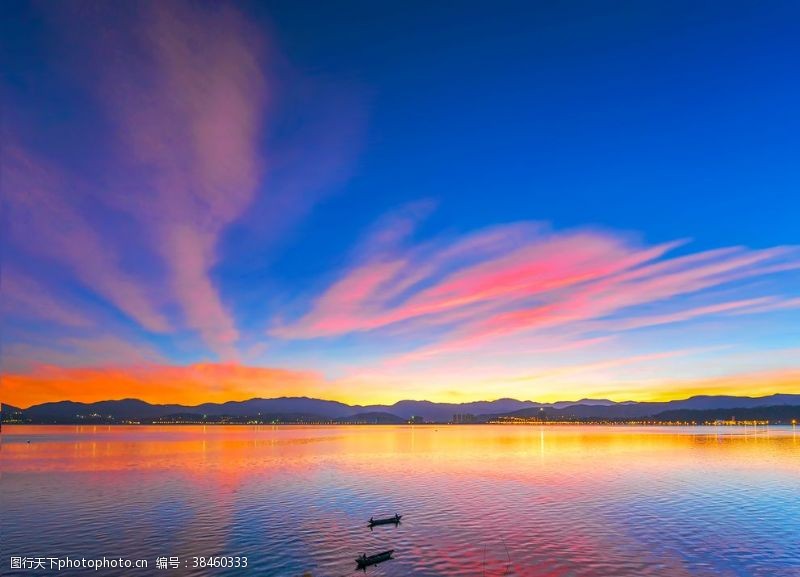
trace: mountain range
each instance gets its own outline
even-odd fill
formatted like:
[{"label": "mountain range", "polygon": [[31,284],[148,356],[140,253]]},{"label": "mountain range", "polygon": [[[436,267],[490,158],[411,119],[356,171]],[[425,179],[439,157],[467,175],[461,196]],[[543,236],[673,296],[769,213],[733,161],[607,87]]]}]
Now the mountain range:
[{"label": "mountain range", "polygon": [[552,403],[543,403],[505,398],[492,401],[481,401],[462,403],[439,403],[428,401],[403,400],[391,405],[350,405],[340,402],[303,397],[259,398],[221,403],[209,403],[193,406],[174,404],[153,404],[137,399],[112,400],[89,403],[66,401],[44,403],[24,409],[3,405],[1,415],[6,422],[12,413],[29,422],[66,422],[97,418],[112,420],[143,420],[164,418],[173,415],[190,415],[210,418],[229,417],[236,419],[251,418],[292,420],[368,421],[373,418],[380,422],[404,421],[416,417],[427,422],[449,422],[457,414],[474,416],[480,420],[501,416],[519,417],[542,416],[553,419],[634,419],[655,416],[665,412],[743,409],[783,406],[800,406],[800,394],[775,394],[761,397],[729,396],[694,396],[686,399],[663,402],[616,402],[604,399],[585,399]]}]

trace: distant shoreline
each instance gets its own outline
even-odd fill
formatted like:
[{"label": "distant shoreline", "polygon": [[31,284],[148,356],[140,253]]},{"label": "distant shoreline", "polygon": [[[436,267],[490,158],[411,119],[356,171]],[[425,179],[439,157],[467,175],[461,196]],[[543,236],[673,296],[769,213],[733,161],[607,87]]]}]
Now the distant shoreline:
[{"label": "distant shoreline", "polygon": [[757,426],[771,424],[795,424],[800,422],[800,395],[781,394],[758,398],[714,396],[699,396],[680,401],[660,403],[616,403],[604,400],[585,400],[548,405],[511,399],[461,404],[443,404],[424,401],[403,401],[391,406],[359,406],[302,397],[266,399],[192,406],[174,405],[155,405],[136,399],[82,403],[66,401],[38,405],[23,409],[4,404],[0,413],[0,424],[107,425],[352,425],[461,424],[638,425],[671,426],[746,424]]},{"label": "distant shoreline", "polygon": [[195,427],[199,426],[220,427],[332,427],[353,426],[376,427],[483,427],[488,426],[521,427],[543,426],[554,427],[577,426],[612,427],[771,427],[775,426],[788,427],[797,427],[800,422],[738,421],[688,422],[668,421],[552,421],[459,423],[445,422],[403,423],[332,422],[282,422],[278,423],[256,422],[21,422],[13,421],[0,423],[5,427],[28,426],[41,426],[50,427],[65,426],[88,427]]}]

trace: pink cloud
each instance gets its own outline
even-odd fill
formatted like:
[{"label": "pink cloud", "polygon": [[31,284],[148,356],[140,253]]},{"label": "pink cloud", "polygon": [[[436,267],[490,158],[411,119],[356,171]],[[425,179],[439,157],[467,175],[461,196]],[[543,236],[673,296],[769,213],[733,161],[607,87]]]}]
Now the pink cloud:
[{"label": "pink cloud", "polygon": [[2,308],[4,316],[14,316],[21,315],[27,318],[32,317],[57,323],[68,327],[85,328],[94,326],[95,322],[85,314],[58,298],[40,283],[6,265],[0,275],[0,289],[2,293]]},{"label": "pink cloud", "polygon": [[[624,271],[581,286],[572,291],[555,295],[546,304],[503,312],[480,319],[464,329],[461,344],[472,347],[487,339],[518,332],[604,317],[638,305],[657,302],[747,278],[757,277],[763,274],[763,265],[770,267],[776,259],[783,257],[793,258],[794,266],[800,268],[800,255],[788,249],[779,248],[757,251],[738,249],[701,253]],[[720,303],[697,309],[687,319],[720,312]],[[680,313],[673,313],[675,320]]]},{"label": "pink cloud", "polygon": [[[436,317],[440,320],[463,317],[468,308],[484,310],[579,284],[630,268],[658,257],[675,245],[669,244],[640,250],[629,247],[623,241],[605,233],[581,232],[559,235],[541,232],[537,226],[530,224],[517,224],[494,228],[438,247],[421,246],[404,249],[391,247],[378,253],[362,250],[369,255],[354,266],[315,301],[310,312],[294,324],[276,328],[274,334],[288,338],[312,338],[374,329],[413,319]],[[403,300],[403,292],[413,289],[416,285],[425,286]],[[374,236],[396,237],[396,231],[390,229]],[[404,230],[407,224],[404,220],[399,226]],[[401,304],[393,304],[400,297]]]},{"label": "pink cloud", "polygon": [[[684,242],[667,243],[647,247],[620,233],[586,230],[551,232],[533,224],[519,223],[444,241],[416,244],[395,242],[378,250],[369,250],[374,234],[358,252],[359,257],[330,287],[311,303],[310,310],[296,321],[278,326],[271,333],[282,338],[307,339],[378,330],[400,331],[412,340],[430,340],[432,326],[441,328],[434,342],[400,357],[409,360],[483,347],[486,342],[548,331],[549,338],[583,341],[588,331],[604,330],[612,333],[641,327],[700,318],[712,315],[752,312],[786,306],[787,299],[776,295],[723,299],[709,294],[701,304],[683,304],[678,298],[741,281],[800,267],[800,252],[788,246],[753,251],[739,246],[668,258],[667,253]],[[644,313],[635,309],[644,305],[660,307],[669,302],[668,312]],[[390,229],[383,236],[403,238],[410,236]],[[612,318],[625,313],[624,319]]]},{"label": "pink cloud", "polygon": [[[167,266],[168,282],[183,312],[187,325],[198,331],[206,342],[224,358],[235,356],[233,345],[238,337],[236,326],[210,276],[217,261],[217,244],[223,230],[241,215],[253,200],[264,173],[264,160],[258,151],[270,97],[265,70],[266,40],[237,12],[227,7],[207,7],[181,2],[147,4],[131,49],[106,67],[106,100],[111,114],[117,121],[124,150],[132,156],[130,172],[139,176],[141,199],[128,205],[150,233],[151,239]],[[131,48],[112,35],[106,40],[114,50]]]},{"label": "pink cloud", "polygon": [[142,342],[137,342],[105,332],[88,336],[50,337],[40,342],[17,342],[8,344],[3,352],[5,369],[10,372],[28,372],[41,365],[50,365],[64,367],[71,367],[87,365],[105,366],[110,365],[118,365],[133,366],[163,361],[163,357],[151,346]]},{"label": "pink cloud", "polygon": [[[270,43],[263,28],[250,23],[245,15],[227,4],[201,4],[178,0],[127,5],[61,6],[45,15],[64,40],[61,73],[69,76],[74,100],[93,99],[100,107],[80,106],[81,112],[93,113],[77,155],[52,153],[47,133],[37,135],[35,156],[18,145],[28,125],[3,138],[4,192],[10,210],[11,242],[33,261],[38,277],[74,279],[150,332],[174,333],[187,328],[199,334],[205,344],[223,360],[237,358],[240,335],[228,301],[224,300],[217,278],[225,257],[238,255],[222,254],[222,236],[234,223],[249,236],[239,247],[245,255],[283,233],[344,175],[357,146],[362,121],[354,94],[338,85],[335,91],[295,74]],[[28,316],[45,315],[62,324],[75,326],[81,322],[38,293],[40,309]],[[272,124],[278,106],[302,111],[302,119],[288,128]],[[82,129],[84,120],[67,123]]]},{"label": "pink cloud", "polygon": [[169,330],[170,324],[159,308],[159,301],[145,283],[140,282],[122,266],[114,240],[102,236],[78,208],[86,199],[80,183],[66,176],[56,168],[20,149],[7,143],[3,146],[4,168],[4,198],[9,210],[9,230],[13,242],[36,256],[68,267],[81,282],[101,295],[123,312],[149,331],[162,332]]}]

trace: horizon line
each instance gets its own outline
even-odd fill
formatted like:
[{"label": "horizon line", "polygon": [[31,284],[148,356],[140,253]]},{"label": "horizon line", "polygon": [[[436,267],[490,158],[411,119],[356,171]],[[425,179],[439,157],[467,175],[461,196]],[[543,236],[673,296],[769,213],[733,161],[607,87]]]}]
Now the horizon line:
[{"label": "horizon line", "polygon": [[505,400],[543,405],[554,405],[562,403],[572,403],[577,404],[583,401],[605,401],[615,404],[624,404],[663,403],[688,400],[700,397],[731,397],[736,398],[759,399],[783,395],[800,395],[800,393],[777,392],[759,396],[726,394],[698,394],[684,397],[655,401],[651,400],[641,401],[628,400],[624,401],[616,401],[606,398],[596,398],[586,397],[575,400],[561,400],[553,402],[541,402],[528,399],[522,400],[512,397],[501,397],[491,400],[483,399],[459,402],[437,401],[426,399],[401,399],[392,403],[351,404],[340,400],[311,397],[306,395],[292,396],[285,395],[274,397],[254,397],[238,400],[233,399],[219,402],[208,401],[186,406],[180,402],[155,403],[136,397],[127,397],[111,399],[102,399],[94,401],[75,401],[68,399],[55,400],[32,404],[26,407],[20,407],[0,400],[0,411],[4,404],[20,410],[28,410],[33,407],[54,403],[72,403],[86,405],[108,402],[137,401],[153,406],[177,405],[191,408],[206,404],[217,405],[223,405],[229,403],[243,403],[258,400],[301,399],[338,403],[349,407],[394,406],[402,402],[424,402],[442,405],[464,405],[476,403],[490,403]]}]

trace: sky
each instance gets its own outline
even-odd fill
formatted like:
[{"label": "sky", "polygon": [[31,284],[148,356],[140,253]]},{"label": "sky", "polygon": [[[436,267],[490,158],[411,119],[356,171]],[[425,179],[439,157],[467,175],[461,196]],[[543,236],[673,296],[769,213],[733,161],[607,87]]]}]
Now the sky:
[{"label": "sky", "polygon": [[2,4],[2,187],[2,401],[20,407],[56,400],[92,401],[130,397],[182,404],[302,395],[362,404],[414,399],[455,402],[508,397],[546,402],[590,397],[617,400],[664,400],[706,394],[800,393],[800,82],[797,2],[354,2],[9,2]]}]

